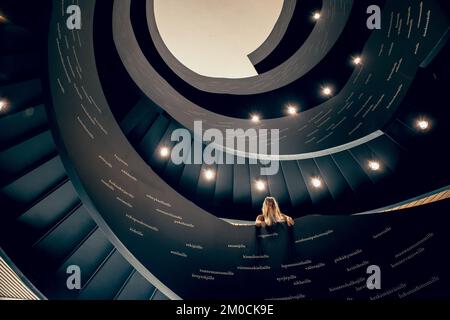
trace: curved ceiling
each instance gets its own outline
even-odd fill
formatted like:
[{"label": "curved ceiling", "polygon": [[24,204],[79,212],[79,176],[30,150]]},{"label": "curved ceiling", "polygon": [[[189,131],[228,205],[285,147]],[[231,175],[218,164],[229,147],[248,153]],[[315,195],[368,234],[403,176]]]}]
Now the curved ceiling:
[{"label": "curved ceiling", "polygon": [[254,76],[258,74],[248,55],[263,44],[272,32],[279,18],[284,4],[283,0],[262,1],[258,0],[242,1],[234,1],[198,0],[181,2],[168,0],[162,1],[157,0],[146,5],[153,5],[153,14],[158,32],[166,47],[179,62],[195,73],[206,77],[235,79]]},{"label": "curved ceiling", "polygon": [[248,55],[249,60],[251,61],[253,65],[257,65],[264,60],[270,55],[283,39],[286,32],[288,28],[297,5],[297,0],[284,0],[281,12],[276,23],[271,32],[265,41],[256,49]]},{"label": "curved ceiling", "polygon": [[[324,80],[324,74],[333,81],[336,91],[344,85],[353,70],[352,65],[345,63],[336,66],[335,60],[347,61],[349,56],[361,50],[359,43],[364,43],[369,34],[368,31],[358,33],[356,45],[345,45],[349,39],[356,39],[353,29],[359,25],[358,19],[351,19],[345,27],[343,35],[328,53],[326,57],[306,75],[286,86],[263,93],[246,95],[237,95],[212,93],[200,90],[192,86],[177,75],[166,63],[159,53],[150,35],[147,17],[145,13],[145,2],[131,2],[131,19],[134,33],[140,47],[148,61],[152,61],[152,66],[156,71],[163,78],[182,95],[187,99],[207,110],[227,116],[247,119],[250,113],[259,112],[263,114],[266,119],[281,117],[285,116],[284,106],[287,102],[301,104],[301,110],[304,111],[321,103],[324,99],[316,94],[318,83]],[[310,34],[316,24],[311,21],[310,14],[305,15],[306,10],[313,10],[311,3],[315,2],[302,1],[295,9],[295,15],[289,24],[287,32],[281,43],[271,55],[255,67],[262,70],[267,67],[269,71],[281,64],[298,50]],[[361,6],[356,4],[355,9],[361,11]],[[211,79],[212,83],[217,79]]]},{"label": "curved ceiling", "polygon": [[[324,17],[322,22],[317,23],[311,34],[302,47],[290,58],[287,61],[266,73],[255,76],[242,79],[226,79],[203,77],[193,72],[180,63],[166,47],[159,33],[155,18],[153,1],[149,0],[147,3],[147,19],[151,36],[154,43],[161,56],[172,69],[183,79],[195,87],[203,91],[218,93],[235,94],[254,94],[261,93],[276,89],[286,85],[294,81],[309,72],[331,49],[341,33],[350,14],[353,0],[339,0],[337,4],[335,1],[325,1],[322,11]],[[124,3],[122,8],[116,11],[120,11],[130,7],[130,3]],[[123,44],[117,43],[119,50]],[[330,14],[331,10],[335,10],[335,14]],[[126,11],[121,14],[127,14]]]},{"label": "curved ceiling", "polygon": [[[420,65],[432,51],[445,32],[446,27],[440,23],[439,11],[435,9],[436,14],[428,21],[428,33],[423,37],[424,24],[410,32],[399,25],[373,32],[361,54],[364,58],[364,63],[358,66],[344,88],[334,97],[295,118],[287,117],[262,121],[256,128],[273,129],[284,128],[280,139],[280,159],[297,159],[314,156],[316,152],[337,147],[347,148],[377,136],[376,132],[384,126],[391,118],[405,94]],[[209,128],[241,128],[245,130],[256,127],[251,121],[231,118],[207,111],[183,97],[155,71],[142,53],[136,40],[130,20],[130,1],[115,2],[113,31],[117,49],[128,72],[138,86],[149,98],[160,106],[182,125],[192,130],[195,120],[203,120],[205,130]],[[403,5],[389,2],[384,11],[383,24],[388,26],[394,14]],[[254,156],[242,150],[236,150],[248,156]],[[416,4],[411,10],[419,12],[419,8]]]}]

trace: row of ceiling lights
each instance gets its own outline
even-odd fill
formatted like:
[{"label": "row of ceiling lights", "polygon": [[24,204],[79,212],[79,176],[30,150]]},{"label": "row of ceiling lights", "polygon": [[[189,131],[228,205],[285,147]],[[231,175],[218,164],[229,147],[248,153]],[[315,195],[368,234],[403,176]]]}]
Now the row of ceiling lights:
[{"label": "row of ceiling lights", "polygon": [[[426,132],[430,127],[430,122],[423,118],[421,118],[416,121],[416,126],[418,130]],[[369,160],[367,164],[368,169],[374,172],[381,171],[381,163],[376,160]],[[215,170],[211,169],[204,169],[203,172],[203,177],[208,181],[212,181],[216,178],[216,174]],[[267,183],[263,180],[260,179],[255,181],[255,188],[260,192],[266,191],[267,187]],[[313,177],[310,181],[311,186],[316,189],[320,189],[323,185],[321,177]],[[170,155],[170,149],[164,146],[160,148],[159,153],[161,158],[168,158]],[[287,108],[292,108],[291,106]]]},{"label": "row of ceiling lights", "polygon": [[[320,88],[321,95],[328,98],[332,96],[333,96],[334,92],[333,86],[329,85],[325,85]],[[294,116],[298,114],[299,110],[300,109],[296,106],[291,104],[288,104],[286,108],[286,114],[290,116]],[[250,116],[250,120],[254,123],[260,123],[262,118],[259,114],[251,114]],[[352,58],[352,62],[354,65],[358,65],[362,64],[362,58],[359,56],[357,56]]]},{"label": "row of ceiling lights", "polygon": [[[331,85],[325,85],[321,87],[321,94],[326,97],[330,97],[333,95],[334,91]],[[298,111],[299,111],[297,106],[292,105],[288,105],[286,109],[286,113],[291,116],[293,116],[297,115]],[[252,114],[250,117],[251,121],[255,123],[259,123],[261,120],[261,116],[257,114]],[[321,16],[321,12],[320,11],[316,11],[312,13],[312,18],[315,22],[316,21],[320,20]],[[355,65],[360,65],[362,62],[362,58],[359,56],[357,56],[352,58],[352,63]]]},{"label": "row of ceiling lights", "polygon": [[[426,118],[421,118],[416,121],[416,126],[419,130],[423,131],[427,131],[430,127],[430,123]],[[333,88],[329,85],[325,85],[321,87],[321,94],[326,97],[331,97],[334,92]],[[288,104],[286,108],[286,113],[291,116],[297,115],[299,111],[297,106],[290,104]],[[369,161],[369,168],[374,171],[378,171],[380,168],[379,162],[375,161]],[[362,56],[353,56],[352,59],[352,63],[356,66],[361,65],[363,61]],[[261,120],[261,116],[257,114],[252,114],[250,117],[251,121],[258,124]],[[316,21],[320,20],[321,16],[321,11],[317,11],[312,13],[312,20]],[[313,186],[319,188],[322,184],[320,180],[321,179],[313,178],[312,183]],[[258,189],[265,189],[265,187],[262,187],[262,181],[258,181],[261,182],[257,184]]]},{"label": "row of ceiling lights", "polygon": [[[310,179],[310,183],[313,188],[317,189],[321,189],[323,186],[323,181],[321,177],[319,176],[315,176]],[[262,192],[267,190],[267,184],[265,180],[260,179],[255,181],[255,187],[258,191]],[[380,162],[375,160],[372,160],[368,162],[368,167],[370,170],[375,172],[380,170],[381,166]],[[208,181],[212,181],[215,177],[215,173],[212,169],[208,169],[204,171],[204,176]]]},{"label": "row of ceiling lights", "polygon": [[[213,181],[216,177],[216,171],[210,168],[203,170],[203,176],[205,180],[209,181]],[[380,162],[375,160],[370,160],[372,161],[368,161],[368,167],[370,170],[375,172],[380,170],[381,166]],[[255,188],[259,191],[265,191],[267,188],[267,183],[263,180],[260,179],[255,181]],[[319,190],[323,185],[322,179],[319,177],[313,177],[310,182],[313,187]],[[161,158],[168,158],[170,155],[170,149],[167,147],[161,147],[159,153]]]}]

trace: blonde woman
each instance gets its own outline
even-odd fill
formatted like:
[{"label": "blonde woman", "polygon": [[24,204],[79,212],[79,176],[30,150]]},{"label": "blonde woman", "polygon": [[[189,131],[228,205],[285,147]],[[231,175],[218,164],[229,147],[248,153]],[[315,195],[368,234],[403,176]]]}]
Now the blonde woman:
[{"label": "blonde woman", "polygon": [[288,226],[294,226],[294,220],[290,217],[281,213],[279,206],[275,198],[271,197],[266,197],[263,204],[262,209],[262,214],[257,217],[255,223],[257,227],[271,226],[277,223],[286,222]]}]

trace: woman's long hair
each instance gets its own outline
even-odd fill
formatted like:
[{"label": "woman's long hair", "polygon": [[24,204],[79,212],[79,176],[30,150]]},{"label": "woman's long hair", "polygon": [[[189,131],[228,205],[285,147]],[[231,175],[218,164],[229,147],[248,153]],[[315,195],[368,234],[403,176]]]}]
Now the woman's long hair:
[{"label": "woman's long hair", "polygon": [[277,223],[277,222],[282,221],[284,220],[283,216],[279,208],[279,206],[275,198],[271,197],[266,197],[263,203],[262,209],[262,213],[264,218],[264,221],[266,225],[270,226]]}]

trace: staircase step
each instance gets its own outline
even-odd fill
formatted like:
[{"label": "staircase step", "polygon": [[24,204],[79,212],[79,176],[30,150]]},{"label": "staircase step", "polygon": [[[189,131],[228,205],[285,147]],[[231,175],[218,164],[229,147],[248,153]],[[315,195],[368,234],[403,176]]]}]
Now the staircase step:
[{"label": "staircase step", "polygon": [[[237,164],[235,161],[233,176],[233,203],[240,209],[235,213],[240,217],[245,220],[244,216],[245,217],[251,216],[252,205],[251,186],[255,184],[251,179],[250,174],[250,170],[248,165]],[[255,179],[255,177],[252,178]]]},{"label": "staircase step", "polygon": [[322,177],[330,192],[333,198],[336,201],[330,213],[335,213],[339,210],[340,206],[344,206],[349,203],[355,203],[355,199],[353,191],[346,179],[336,164],[331,156],[325,156],[316,159],[316,163],[318,167]]},{"label": "staircase step", "polygon": [[124,286],[119,293],[115,298],[117,300],[134,300],[139,299],[146,300],[150,300],[153,295],[155,294],[156,288],[151,284],[138,272],[134,270]]},{"label": "staircase step", "polygon": [[218,167],[215,191],[214,196],[214,205],[221,210],[227,211],[230,206],[233,202],[233,180],[234,172],[233,174],[234,166],[230,165],[219,165]]},{"label": "staircase step", "polygon": [[78,291],[67,290],[66,281],[68,276],[66,272],[68,267],[74,265],[78,266],[81,271],[81,285],[83,286],[94,274],[103,261],[111,254],[113,247],[101,230],[97,228],[85,241],[81,243],[77,249],[63,263],[54,276],[53,284],[46,290],[47,297],[54,299],[76,299],[81,292]]},{"label": "staircase step", "polygon": [[152,163],[152,159],[156,149],[167,128],[169,125],[169,119],[162,115],[157,118],[153,124],[144,136],[142,140],[139,144],[138,149],[143,159],[148,163]]},{"label": "staircase step", "polygon": [[3,118],[0,118],[0,150],[3,150],[18,144],[26,140],[47,130],[48,130],[48,122],[45,107],[43,104],[38,106],[29,108],[25,110]]},{"label": "staircase step", "polygon": [[52,189],[66,178],[66,172],[58,155],[50,160],[14,181],[2,189],[0,195],[0,204],[4,206],[7,204],[10,209],[11,216],[16,215],[21,208],[30,207],[32,203],[36,203],[38,199],[44,197],[48,191]]},{"label": "staircase step", "polygon": [[62,261],[96,226],[96,225],[84,206],[79,206],[76,210],[67,216],[62,222],[57,225],[34,245],[34,248],[42,258],[46,259],[48,265],[53,265]]},{"label": "staircase step", "polygon": [[152,297],[151,300],[158,300],[160,301],[169,300],[167,296],[164,295],[161,291],[157,290]]},{"label": "staircase step", "polygon": [[312,202],[307,189],[305,182],[302,177],[299,166],[296,161],[282,161],[281,166],[285,178],[287,189],[289,193],[290,199],[293,207],[299,210],[305,211],[310,208]]},{"label": "staircase step", "polygon": [[79,297],[79,299],[96,300],[108,300],[113,299],[119,291],[121,287],[125,282],[133,269],[118,251],[114,251],[113,253],[105,262],[94,276],[83,288]]},{"label": "staircase step", "polygon": [[2,172],[2,176],[0,178],[0,187],[4,186],[8,184],[31,171],[35,168],[48,161],[56,155],[56,148],[50,131],[46,131],[34,137],[8,149],[0,152],[0,172]]},{"label": "staircase step", "polygon": [[148,99],[141,99],[136,105],[125,117],[120,123],[120,125],[125,135],[129,136],[128,135],[135,130],[135,135],[142,138],[145,133],[149,128],[151,124],[156,118],[159,114],[149,103],[150,103]]},{"label": "staircase step", "polygon": [[364,194],[366,190],[370,189],[372,185],[372,182],[356,160],[353,157],[350,152],[346,151],[337,153],[332,156],[336,164],[342,173],[348,183],[357,196],[358,197]]},{"label": "staircase step", "polygon": [[62,219],[68,213],[79,204],[78,195],[70,181],[64,184],[52,193],[18,217],[17,222],[23,227],[27,229],[26,238],[37,240],[35,237],[41,235],[50,229],[55,224]]}]

